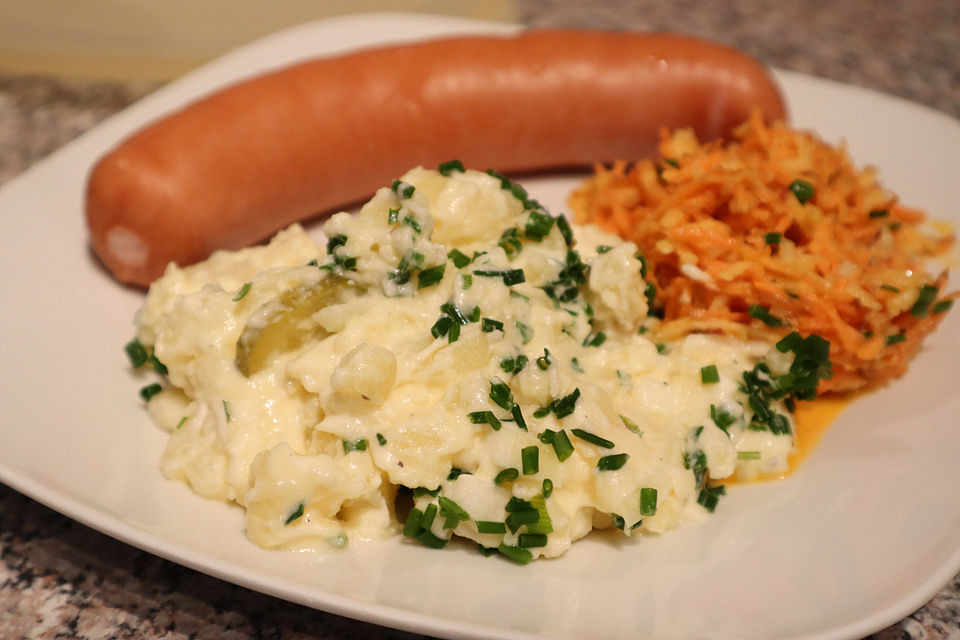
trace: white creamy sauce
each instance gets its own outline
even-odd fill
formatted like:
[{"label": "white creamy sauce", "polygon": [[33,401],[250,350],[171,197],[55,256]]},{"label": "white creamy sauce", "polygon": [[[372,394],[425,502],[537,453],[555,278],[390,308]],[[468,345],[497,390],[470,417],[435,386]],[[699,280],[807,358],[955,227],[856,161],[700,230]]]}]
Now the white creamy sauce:
[{"label": "white creamy sauce", "polygon": [[[356,215],[336,214],[323,226],[333,254],[318,246],[296,226],[278,234],[267,246],[218,253],[203,263],[181,269],[173,266],[153,285],[137,320],[139,338],[169,368],[164,390],[148,401],[149,414],[171,435],[160,464],[167,478],[186,481],[200,496],[239,503],[246,511],[248,537],[262,547],[285,549],[337,548],[401,533],[395,506],[398,488],[416,489],[414,519],[406,533],[433,547],[455,534],[524,558],[558,556],[593,528],[619,524],[627,535],[662,533],[699,514],[703,472],[713,479],[785,470],[794,438],[747,428],[753,413],[740,386],[742,375],[772,350],[768,345],[700,335],[659,347],[645,336],[651,324],[635,245],[591,227],[576,228],[576,242],[570,248],[556,220],[531,211],[494,176],[472,171],[442,174],[415,168],[396,189],[383,189]],[[769,361],[775,371],[789,367],[791,359],[775,352]],[[720,381],[704,383],[701,368],[715,364]],[[723,431],[710,416],[730,415]]]}]

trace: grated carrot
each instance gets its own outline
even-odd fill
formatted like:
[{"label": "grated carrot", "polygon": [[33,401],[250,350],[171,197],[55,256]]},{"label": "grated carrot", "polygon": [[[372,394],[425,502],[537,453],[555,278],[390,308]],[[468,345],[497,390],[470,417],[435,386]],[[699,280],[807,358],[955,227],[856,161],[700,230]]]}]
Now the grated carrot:
[{"label": "grated carrot", "polygon": [[[834,377],[821,383],[820,391],[844,391],[881,385],[904,372],[924,340],[946,314],[933,311],[937,304],[958,297],[957,292],[942,296],[948,274],[929,275],[953,246],[954,234],[929,228],[924,212],[904,206],[878,183],[874,168],[856,169],[844,148],[828,145],[811,133],[791,130],[780,122],[768,127],[756,112],[729,143],[700,144],[691,131],[661,132],[660,159],[595,167],[595,174],[569,197],[579,222],[591,222],[636,243],[646,258],[664,320],[654,329],[660,340],[675,339],[692,332],[711,332],[773,342],[795,329],[805,336],[815,333],[830,341]],[[935,299],[920,315],[911,312],[924,285],[937,287]],[[772,327],[749,314],[750,305],[761,305],[786,326]],[[789,188],[798,179],[813,185],[814,196],[805,203]],[[690,266],[700,270],[692,278]]]}]

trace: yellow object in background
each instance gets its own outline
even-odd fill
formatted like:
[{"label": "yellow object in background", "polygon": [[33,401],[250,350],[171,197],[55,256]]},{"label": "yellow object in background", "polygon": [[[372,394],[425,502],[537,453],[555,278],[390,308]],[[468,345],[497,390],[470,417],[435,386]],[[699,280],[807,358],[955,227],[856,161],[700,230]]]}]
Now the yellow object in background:
[{"label": "yellow object in background", "polygon": [[290,0],[267,2],[262,0],[4,0],[0,4],[0,70],[36,73],[50,73],[93,78],[163,80],[173,78],[236,47],[272,32],[303,22],[351,13],[375,11],[399,11],[440,14],[510,22],[518,20],[511,0]]}]

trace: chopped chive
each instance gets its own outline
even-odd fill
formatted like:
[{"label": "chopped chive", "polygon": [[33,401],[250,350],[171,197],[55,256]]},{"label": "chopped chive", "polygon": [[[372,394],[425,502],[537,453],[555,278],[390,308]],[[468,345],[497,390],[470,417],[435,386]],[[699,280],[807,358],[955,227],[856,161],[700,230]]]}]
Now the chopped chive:
[{"label": "chopped chive", "polygon": [[405,216],[401,222],[407,225],[413,229],[417,233],[422,233],[422,228],[419,222],[415,219],[410,216]]},{"label": "chopped chive", "polygon": [[540,407],[533,412],[534,418],[541,418],[545,417],[550,414],[551,410],[549,405],[544,407]]},{"label": "chopped chive", "polygon": [[696,474],[697,474],[705,470],[707,466],[707,462],[705,454],[702,450],[693,450],[684,452],[684,458],[683,460],[685,468],[691,470]]},{"label": "chopped chive", "polygon": [[449,316],[457,323],[461,325],[466,325],[469,321],[467,317],[451,302],[447,302],[440,306],[441,311]]},{"label": "chopped chive", "polygon": [[235,302],[239,301],[246,296],[249,292],[252,286],[252,282],[246,282],[239,290],[232,300]]},{"label": "chopped chive", "polygon": [[447,257],[453,261],[454,265],[458,268],[463,268],[471,262],[471,258],[455,248],[448,251]]},{"label": "chopped chive", "polygon": [[810,182],[800,179],[796,179],[789,185],[789,189],[795,196],[800,203],[804,204],[810,201],[815,196],[815,188]]},{"label": "chopped chive", "polygon": [[525,282],[525,277],[523,269],[513,269],[503,272],[503,281],[505,285],[509,286]]},{"label": "chopped chive", "polygon": [[549,352],[545,347],[544,351],[544,355],[537,358],[536,363],[539,369],[545,370],[553,363]]},{"label": "chopped chive", "polygon": [[148,358],[148,354],[146,349],[138,339],[134,338],[133,340],[125,345],[124,349],[134,369],[138,369],[145,364]]},{"label": "chopped chive", "polygon": [[635,433],[642,435],[642,433],[637,424],[631,419],[621,414],[620,413],[619,417],[627,429]]},{"label": "chopped chive", "polygon": [[514,482],[519,476],[519,471],[515,468],[507,468],[500,471],[494,478],[494,484],[499,486],[506,482]]},{"label": "chopped chive", "polygon": [[336,234],[328,239],[327,246],[327,250],[328,254],[334,254],[335,249],[339,247],[345,246],[348,239],[346,235],[342,234]]},{"label": "chopped chive", "polygon": [[777,245],[781,243],[782,238],[782,234],[778,232],[773,232],[765,234],[764,239],[765,243],[769,245]]},{"label": "chopped chive", "polygon": [[887,335],[885,342],[886,346],[889,346],[905,342],[907,337],[902,333]]},{"label": "chopped chive", "polygon": [[720,496],[726,493],[724,485],[720,485],[714,488],[706,487],[702,489],[698,497],[698,503],[708,511],[713,513],[718,503]]},{"label": "chopped chive", "polygon": [[457,467],[452,467],[447,477],[447,481],[454,481],[462,475],[471,475],[470,472],[464,470]]},{"label": "chopped chive", "polygon": [[151,365],[155,372],[161,375],[165,376],[168,374],[168,370],[166,366],[157,358],[155,354],[151,353],[147,358],[147,362]]},{"label": "chopped chive", "polygon": [[547,535],[538,533],[521,533],[518,537],[517,546],[521,548],[526,548],[545,547],[547,543]]},{"label": "chopped chive", "polygon": [[953,299],[947,299],[939,301],[935,304],[932,310],[932,313],[939,314],[950,310],[953,305]]},{"label": "chopped chive", "polygon": [[448,540],[439,537],[432,533],[429,529],[425,529],[416,535],[414,538],[429,548],[440,549],[444,547],[448,542]]},{"label": "chopped chive", "polygon": [[719,428],[729,435],[728,429],[736,420],[735,416],[729,412],[723,407],[719,407],[712,404],[710,406],[710,412],[711,418],[718,428]]},{"label": "chopped chive", "polygon": [[515,533],[522,526],[536,523],[541,518],[538,509],[532,508],[530,509],[515,511],[509,514],[505,521],[506,526],[510,529],[511,533]]},{"label": "chopped chive", "polygon": [[461,172],[461,173],[466,171],[462,162],[458,160],[452,160],[443,162],[438,165],[438,171],[445,176],[450,176],[454,171]]},{"label": "chopped chive", "polygon": [[927,315],[929,306],[935,299],[938,292],[938,287],[926,284],[921,287],[916,300],[910,311],[914,317],[923,317]]},{"label": "chopped chive", "polygon": [[611,524],[622,531],[625,527],[625,520],[621,515],[614,513],[610,513]]},{"label": "chopped chive", "polygon": [[550,216],[536,211],[532,211],[525,226],[525,236],[536,241],[541,241],[548,235],[554,224],[554,219]]},{"label": "chopped chive", "polygon": [[515,357],[507,357],[500,361],[500,367],[505,373],[512,374],[519,373],[525,366],[530,359],[524,354],[519,354]]},{"label": "chopped chive", "polygon": [[494,547],[485,547],[477,542],[477,547],[479,552],[485,557],[490,557],[499,551]]},{"label": "chopped chive", "polygon": [[552,494],[553,488],[553,484],[552,480],[548,479],[544,479],[542,483],[542,493],[544,498],[549,498]]},{"label": "chopped chive", "polygon": [[522,251],[523,246],[517,235],[517,228],[509,228],[504,231],[499,240],[498,244],[504,251],[508,258],[511,260]]},{"label": "chopped chive", "polygon": [[431,328],[431,333],[434,338],[439,338],[446,335],[454,323],[452,319],[448,316],[444,315],[437,320]]},{"label": "chopped chive", "polygon": [[407,199],[411,198],[415,191],[415,187],[398,179],[395,179],[391,186],[392,191],[401,197]]},{"label": "chopped chive", "polygon": [[571,359],[571,365],[573,369],[579,373],[585,373],[585,371],[577,358],[575,357]]},{"label": "chopped chive", "polygon": [[607,336],[604,332],[600,331],[594,334],[590,334],[585,338],[583,342],[583,346],[588,347],[598,347],[602,345],[605,341]]},{"label": "chopped chive", "polygon": [[562,398],[553,401],[550,406],[553,412],[558,419],[571,415],[575,410],[575,406],[577,401],[580,396],[580,392],[579,388],[575,388],[573,392]]},{"label": "chopped chive", "polygon": [[495,331],[503,332],[503,322],[484,317],[482,319],[481,328],[482,332],[487,333]]},{"label": "chopped chive", "polygon": [[495,415],[492,411],[478,411],[469,413],[468,417],[473,424],[488,424],[496,431],[500,430],[502,425],[500,420]]},{"label": "chopped chive", "polygon": [[232,416],[231,418],[231,413],[226,399],[222,400],[225,417],[227,423],[231,422]]},{"label": "chopped chive", "polygon": [[694,440],[697,440],[702,433],[704,429],[704,425],[700,425],[695,429],[694,434]]},{"label": "chopped chive", "polygon": [[519,404],[514,404],[511,410],[511,413],[517,426],[523,431],[527,431],[527,427],[526,422],[522,414]]},{"label": "chopped chive", "polygon": [[656,488],[648,487],[642,487],[640,494],[640,512],[642,516],[652,516],[656,514],[658,503],[658,491]]},{"label": "chopped chive", "polygon": [[419,531],[423,515],[422,511],[414,507],[409,511],[406,522],[404,524],[402,532],[405,537],[412,537]]},{"label": "chopped chive", "polygon": [[629,457],[629,454],[625,453],[621,453],[601,457],[598,461],[597,468],[602,471],[612,471],[621,469],[625,464]]},{"label": "chopped chive", "polygon": [[396,208],[390,208],[388,211],[388,224],[395,224],[398,222],[398,218],[400,210],[400,206]]},{"label": "chopped chive", "polygon": [[550,443],[552,446],[559,461],[563,462],[572,455],[574,448],[565,431],[561,429],[560,431],[554,433],[550,439]]},{"label": "chopped chive", "polygon": [[503,381],[494,376],[490,383],[490,391],[488,396],[495,404],[508,411],[512,409],[514,402],[512,393],[508,386]]},{"label": "chopped chive", "polygon": [[444,496],[438,496],[439,515],[445,519],[443,526],[444,529],[454,529],[459,522],[471,520],[469,514],[454,501]]},{"label": "chopped chive", "polygon": [[776,343],[776,349],[781,353],[786,353],[790,351],[795,350],[801,345],[803,344],[804,340],[801,334],[797,331],[793,331]]},{"label": "chopped chive", "polygon": [[886,284],[882,284],[881,283],[880,288],[881,289],[895,293],[899,293],[900,289],[894,286]]},{"label": "chopped chive", "polygon": [[569,222],[564,215],[560,215],[556,219],[557,226],[568,247],[572,246],[574,242],[573,232]]},{"label": "chopped chive", "polygon": [[767,325],[774,328],[787,326],[786,323],[771,314],[767,308],[757,304],[752,304],[748,309],[748,315],[753,318],[760,320]]},{"label": "chopped chive", "polygon": [[514,562],[525,565],[532,561],[532,553],[529,551],[516,546],[511,546],[501,543],[498,547],[499,552]]},{"label": "chopped chive", "polygon": [[521,344],[528,344],[532,339],[534,335],[534,331],[531,327],[524,323],[519,321],[515,321],[515,327],[521,339]]},{"label": "chopped chive", "polygon": [[521,453],[522,467],[523,475],[535,475],[539,470],[539,447],[535,445],[522,448]]},{"label": "chopped chive", "polygon": [[376,438],[379,444],[379,445],[384,446],[387,444],[387,440],[380,432],[376,433]]},{"label": "chopped chive", "polygon": [[761,460],[761,451],[738,451],[737,456],[738,460]]},{"label": "chopped chive", "polygon": [[439,493],[441,487],[439,486],[433,490],[429,490],[424,487],[417,487],[412,490],[413,498],[416,499],[428,495],[432,497],[436,497]]},{"label": "chopped chive", "polygon": [[719,382],[719,374],[717,366],[714,364],[713,364],[700,368],[700,376],[703,384],[713,384]]},{"label": "chopped chive", "polygon": [[612,250],[613,247],[606,245],[597,245],[596,250],[597,254],[601,255],[606,253]]},{"label": "chopped chive", "polygon": [[428,530],[432,527],[438,508],[436,504],[430,503],[424,510],[422,519],[420,525],[422,529]]},{"label": "chopped chive", "polygon": [[502,534],[506,533],[506,526],[504,522],[488,521],[477,520],[475,522],[478,532],[482,534]]},{"label": "chopped chive", "polygon": [[572,433],[579,438],[585,441],[600,447],[608,449],[613,449],[616,445],[611,441],[579,428],[572,429]]},{"label": "chopped chive", "polygon": [[421,271],[418,275],[418,289],[422,289],[437,284],[442,280],[445,270],[446,264],[441,264]]},{"label": "chopped chive", "polygon": [[462,287],[461,287],[463,291],[469,290],[472,286],[473,282],[473,278],[471,274],[461,274]]},{"label": "chopped chive", "polygon": [[869,212],[869,217],[873,219],[885,217],[889,216],[889,209],[874,209]]},{"label": "chopped chive", "polygon": [[518,511],[523,511],[536,508],[530,501],[524,500],[513,495],[508,501],[505,507],[505,511],[512,513]]},{"label": "chopped chive", "polygon": [[474,306],[470,313],[467,317],[470,322],[478,322],[481,316],[481,312],[479,306]]},{"label": "chopped chive", "polygon": [[355,441],[351,441],[344,439],[342,442],[343,449],[345,454],[355,451],[367,451],[367,439],[360,439]]},{"label": "chopped chive", "polygon": [[304,515],[305,503],[300,502],[295,510],[289,514],[284,523],[285,526],[289,525]]},{"label": "chopped chive", "polygon": [[177,430],[178,430],[185,424],[187,420],[187,416],[183,416],[177,424],[175,428]]}]

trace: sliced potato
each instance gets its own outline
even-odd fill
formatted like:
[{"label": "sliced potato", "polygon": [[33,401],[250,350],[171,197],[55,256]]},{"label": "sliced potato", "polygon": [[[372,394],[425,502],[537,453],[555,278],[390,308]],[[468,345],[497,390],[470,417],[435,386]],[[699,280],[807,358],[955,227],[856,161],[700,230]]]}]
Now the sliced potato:
[{"label": "sliced potato", "polygon": [[345,302],[357,292],[358,288],[353,282],[335,275],[329,275],[315,284],[298,286],[283,292],[280,296],[265,303],[251,315],[236,345],[236,363],[243,374],[249,377],[264,369],[280,355],[299,349],[307,342],[327,333],[315,318],[318,311],[328,306]]}]

